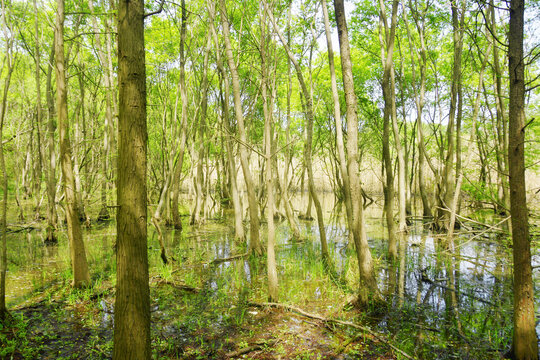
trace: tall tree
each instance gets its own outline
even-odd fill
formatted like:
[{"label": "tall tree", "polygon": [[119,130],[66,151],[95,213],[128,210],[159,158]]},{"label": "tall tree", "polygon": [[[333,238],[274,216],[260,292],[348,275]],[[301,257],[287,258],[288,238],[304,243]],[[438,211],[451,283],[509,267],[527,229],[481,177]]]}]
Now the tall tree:
[{"label": "tall tree", "polygon": [[69,128],[66,75],[65,68],[64,43],[64,0],[57,0],[57,9],[55,33],[55,50],[57,105],[60,145],[60,159],[62,171],[63,184],[66,206],[67,231],[70,244],[70,249],[73,277],[73,287],[87,286],[90,282],[90,278],[83,239],[81,227],[77,210],[77,204],[75,180],[73,169],[71,145],[69,134]]},{"label": "tall tree", "polygon": [[526,196],[524,152],[525,135],[525,90],[524,67],[525,67],[523,46],[524,30],[524,16],[525,4],[524,0],[511,0],[510,5],[508,62],[509,82],[509,132],[508,159],[510,175],[509,179],[513,250],[514,274],[514,312],[513,317],[514,329],[511,353],[514,359],[525,360],[538,360],[539,356],[538,341],[535,326],[534,293],[532,274],[530,242]]},{"label": "tall tree", "polygon": [[259,255],[263,253],[263,248],[261,243],[259,234],[260,222],[258,212],[258,205],[255,192],[255,187],[249,166],[247,148],[247,138],[244,121],[240,88],[240,84],[237,66],[234,60],[230,36],[229,23],[227,17],[225,2],[224,0],[220,0],[220,13],[224,39],[226,57],[232,81],[233,94],[235,115],[237,120],[237,128],[240,142],[239,146],[240,160],[244,176],[248,198],[248,204],[250,219],[250,249]]},{"label": "tall tree", "polygon": [[[53,243],[57,242],[55,231],[57,230],[58,216],[56,209],[56,162],[55,139],[56,124],[55,119],[55,114],[52,84],[52,74],[54,66],[55,48],[55,40],[53,40],[49,57],[46,81],[46,98],[48,111],[47,114],[47,130],[48,160],[46,168],[46,172],[47,202],[47,216],[46,241],[49,243]],[[56,38],[56,33],[53,37]]]},{"label": "tall tree", "polygon": [[331,34],[329,18],[326,0],[321,0],[325,27],[325,31],[327,42],[327,48],[331,83],[336,133],[336,142],[340,169],[343,186],[343,194],[346,211],[346,214],[349,228],[352,228],[353,224],[352,207],[350,193],[350,181],[347,167],[347,163],[345,151],[344,140],[339,98],[335,69],[334,55]]},{"label": "tall tree", "polygon": [[[397,1],[393,1],[392,12],[392,21],[390,30],[387,23],[385,6],[383,1],[379,1],[380,5],[379,22],[379,39],[381,47],[381,59],[383,66],[383,73],[382,86],[384,102],[383,119],[383,130],[382,147],[384,166],[384,171],[386,175],[386,181],[384,185],[385,210],[387,226],[389,238],[389,247],[388,252],[391,259],[397,259],[397,244],[393,211],[394,205],[394,173],[391,156],[390,145],[390,127],[396,117],[396,112],[394,80],[393,53],[397,11]],[[400,142],[398,138],[396,142]]]},{"label": "tall tree", "polygon": [[260,46],[261,70],[261,91],[262,95],[264,119],[264,133],[266,172],[265,180],[267,193],[267,204],[266,208],[267,222],[267,231],[268,235],[267,242],[267,264],[268,286],[268,295],[269,301],[278,301],[278,286],[277,269],[275,255],[275,236],[274,213],[274,178],[272,162],[272,138],[273,116],[272,112],[273,108],[273,92],[269,95],[269,89],[275,89],[275,83],[271,88],[269,77],[271,67],[268,63],[268,53],[271,48],[267,26],[267,17],[262,4],[260,4],[260,14],[261,36]]},{"label": "tall tree", "polygon": [[347,128],[348,137],[347,142],[347,166],[350,182],[350,191],[352,211],[352,229],[358,261],[359,271],[359,293],[357,302],[359,306],[363,307],[368,305],[370,298],[376,298],[380,297],[376,281],[371,253],[367,240],[363,211],[361,182],[359,177],[358,154],[358,125],[357,100],[354,87],[351,56],[345,12],[343,0],[334,0],[334,6],[340,47],[343,83],[345,95]]},{"label": "tall tree", "polygon": [[[272,13],[268,8],[266,2],[263,2],[267,13],[274,28],[291,62],[293,63],[305,102],[303,106],[307,123],[306,126],[306,141],[304,149],[304,160],[308,175],[308,185],[309,193],[315,207],[317,215],[317,219],[321,244],[321,251],[324,264],[333,269],[332,261],[329,253],[321,203],[316,192],[315,187],[312,159],[313,127],[314,119],[313,100],[311,91],[309,91],[299,63],[295,58],[282,34],[279,30]],[[311,205],[308,205],[308,212],[310,211]]]},{"label": "tall tree", "polygon": [[[411,59],[415,59],[416,54],[419,59],[418,63],[420,75],[420,82],[419,89],[413,85],[417,112],[416,122],[417,132],[418,162],[418,186],[423,208],[423,216],[426,218],[432,218],[432,213],[426,189],[425,170],[425,161],[428,160],[425,149],[422,115],[425,103],[427,60],[427,51],[425,43],[425,20],[427,11],[429,7],[429,2],[421,12],[417,10],[417,6],[413,6],[411,1],[409,1],[410,8],[415,22],[420,44],[420,49],[413,45],[412,38],[409,28],[406,15],[404,17],[409,43],[409,47],[411,55]],[[416,71],[415,67],[416,59],[411,62],[412,80],[416,84]]]},{"label": "tall tree", "polygon": [[[449,207],[454,196],[456,175],[454,169],[454,161],[459,158],[459,150],[456,150],[456,138],[459,134],[456,128],[456,118],[458,123],[461,121],[461,103],[460,96],[462,84],[461,78],[462,70],[462,57],[464,26],[464,22],[465,2],[458,0],[452,0],[451,5],[453,37],[453,49],[452,78],[450,98],[449,114],[446,137],[447,143],[447,148],[442,175],[440,183],[438,211],[435,225],[437,229],[444,229],[448,230],[450,220]],[[461,5],[460,9],[457,5]]]},{"label": "tall tree", "polygon": [[151,359],[150,338],[150,301],[147,244],[147,155],[146,84],[144,36],[144,0],[120,0],[118,8],[118,59],[119,99],[119,125],[117,195],[118,208],[117,217],[117,279],[116,290],[113,359]]},{"label": "tall tree", "polygon": [[[391,118],[394,141],[398,163],[398,194],[399,232],[407,232],[406,213],[406,174],[403,148],[401,142],[397,120],[395,88],[395,75],[393,58],[395,39],[395,34],[397,23],[397,13],[399,1],[395,0],[392,3],[392,10],[390,28],[388,25],[384,1],[380,0],[380,21],[381,27],[379,35],[381,46],[381,59],[383,63],[383,77],[382,86],[384,102],[383,148],[385,165],[385,169],[387,176],[388,200],[391,204],[394,200],[389,198],[393,195],[394,182],[394,178],[389,174],[393,171],[390,158],[389,143],[389,122]],[[384,41],[382,34],[384,29]],[[390,239],[395,235],[391,234]],[[387,219],[389,215],[387,211]]]},{"label": "tall tree", "polygon": [[3,138],[7,101],[7,97],[14,67],[12,54],[13,42],[12,29],[9,28],[6,15],[7,11],[5,1],[2,0],[2,27],[5,44],[5,57],[3,60],[7,66],[7,72],[4,81],[0,112],[0,172],[2,177],[1,181],[2,197],[2,201],[0,207],[0,235],[1,239],[0,266],[0,321],[5,318],[7,311],[5,299],[6,291],[7,259],[7,241],[6,237],[7,227],[7,221],[8,179],[5,162]]}]

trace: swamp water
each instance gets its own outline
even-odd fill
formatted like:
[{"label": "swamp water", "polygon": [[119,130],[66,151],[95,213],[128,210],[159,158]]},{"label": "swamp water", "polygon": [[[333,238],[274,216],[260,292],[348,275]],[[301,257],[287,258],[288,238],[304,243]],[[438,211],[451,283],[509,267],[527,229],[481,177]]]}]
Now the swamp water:
[{"label": "swamp water", "polygon": [[[286,221],[276,223],[276,248],[280,302],[326,317],[361,323],[382,334],[394,345],[414,357],[426,359],[496,359],[510,346],[512,323],[511,244],[505,235],[471,221],[464,221],[464,227],[456,234],[454,254],[444,249],[444,237],[430,233],[421,222],[414,222],[409,233],[400,240],[398,261],[390,265],[386,260],[387,234],[380,206],[373,204],[366,209],[367,232],[378,275],[379,287],[389,306],[383,309],[372,309],[371,315],[347,308],[356,288],[357,271],[356,256],[348,246],[348,236],[343,217],[330,194],[323,197],[326,231],[330,250],[340,281],[329,277],[321,263],[318,230],[316,221],[299,221],[305,241],[294,243]],[[149,249],[151,284],[153,351],[156,358],[223,358],[233,350],[261,343],[260,350],[246,354],[247,358],[293,358],[304,359],[333,358],[352,359],[401,358],[381,342],[375,347],[364,344],[377,342],[370,336],[349,328],[333,328],[293,314],[252,307],[250,302],[266,302],[266,266],[263,260],[251,256],[223,262],[213,262],[246,252],[245,246],[234,242],[231,213],[221,213],[201,227],[186,226],[183,232],[164,229],[164,238],[170,263],[162,265],[156,231],[149,225]],[[27,349],[19,353],[30,358],[109,358],[111,354],[115,272],[114,257],[115,223],[95,225],[84,233],[93,286],[85,291],[69,289],[69,255],[65,233],[59,233],[60,240],[57,246],[43,246],[43,234],[37,231],[12,233],[8,235],[7,305],[26,322]],[[532,242],[537,319],[539,311],[540,260],[538,237]],[[300,198],[295,209],[305,209]],[[502,219],[490,219],[493,226]]]}]

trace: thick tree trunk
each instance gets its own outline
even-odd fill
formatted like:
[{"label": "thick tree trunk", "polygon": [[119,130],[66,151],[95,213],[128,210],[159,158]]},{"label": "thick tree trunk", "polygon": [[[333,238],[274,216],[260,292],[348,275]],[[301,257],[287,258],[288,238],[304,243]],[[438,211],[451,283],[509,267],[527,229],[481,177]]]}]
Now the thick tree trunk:
[{"label": "thick tree trunk", "polygon": [[75,181],[73,170],[71,147],[69,135],[69,129],[67,99],[67,89],[65,69],[63,30],[64,28],[64,0],[58,0],[55,35],[56,33],[56,49],[55,53],[56,61],[56,74],[57,102],[60,142],[60,160],[62,169],[63,185],[65,197],[65,203],[68,237],[70,244],[70,248],[73,276],[73,287],[89,286],[90,278],[81,228],[77,212],[77,205]]},{"label": "thick tree trunk", "polygon": [[525,132],[525,91],[523,41],[525,0],[511,0],[510,5],[509,38],[508,56],[509,60],[509,136],[508,159],[510,175],[510,196],[511,204],[514,274],[514,313],[513,318],[514,332],[511,352],[515,359],[526,360],[538,360],[539,356],[538,341],[535,327],[534,290],[532,275],[530,242],[526,196],[524,152]]},{"label": "thick tree trunk", "polygon": [[150,336],[150,301],[147,244],[147,134],[146,111],[146,83],[144,37],[144,7],[143,0],[120,0],[118,11],[118,44],[119,120],[117,200],[119,206],[117,214],[117,273],[113,359],[151,359]]},{"label": "thick tree trunk", "polygon": [[263,254],[263,248],[260,239],[259,229],[260,225],[257,200],[255,192],[255,188],[249,166],[247,147],[247,138],[244,121],[241,98],[239,77],[236,65],[234,61],[230,37],[229,25],[227,17],[225,4],[224,0],[220,0],[220,12],[223,29],[223,33],[226,50],[226,56],[232,81],[235,115],[236,115],[238,132],[240,142],[239,146],[240,160],[243,171],[246,188],[248,195],[248,203],[250,218],[250,246],[252,251],[259,255]]}]

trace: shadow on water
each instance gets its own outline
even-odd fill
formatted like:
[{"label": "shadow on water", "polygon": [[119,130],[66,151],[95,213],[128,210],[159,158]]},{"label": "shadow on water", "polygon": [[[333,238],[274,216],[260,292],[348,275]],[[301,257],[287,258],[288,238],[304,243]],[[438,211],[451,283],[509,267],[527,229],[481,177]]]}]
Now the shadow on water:
[{"label": "shadow on water", "polygon": [[[381,208],[372,204],[366,211],[367,234],[378,273],[379,287],[390,305],[384,316],[373,319],[357,313],[350,313],[351,318],[369,323],[380,332],[388,334],[399,347],[420,358],[429,359],[495,358],[509,347],[512,327],[511,250],[507,237],[495,232],[476,236],[477,231],[465,231],[456,235],[454,252],[447,251],[442,236],[428,232],[421,222],[414,223],[407,235],[400,236],[398,260],[392,263],[386,261],[387,235]],[[246,252],[245,245],[235,242],[231,220],[227,217],[198,227],[186,227],[184,231],[164,230],[165,244],[174,261],[167,266],[161,263],[156,235],[149,226],[149,252],[151,279],[153,346],[158,353],[186,357],[215,357],[233,349],[239,337],[253,337],[259,327],[269,325],[259,312],[248,306],[249,301],[266,301],[266,264],[252,256],[212,264],[213,260],[226,258]],[[68,326],[67,333],[86,334],[89,339],[106,338],[108,342],[83,343],[71,353],[84,349],[105,358],[109,357],[113,317],[114,252],[115,230],[114,222],[89,229],[85,235],[94,284],[94,295],[82,296],[83,302],[97,304],[93,311],[79,313],[80,295],[66,296],[68,302],[49,306],[58,314],[56,323],[40,328],[35,321],[49,315],[24,305],[25,300],[38,292],[54,299],[54,284],[65,284],[70,280],[69,255],[66,238],[62,234],[58,247],[44,246],[42,235],[36,232],[8,235],[9,259],[7,294],[8,305],[22,307],[20,311],[28,319],[38,335]],[[325,315],[340,314],[352,289],[356,289],[358,276],[355,255],[349,247],[349,234],[339,208],[327,194],[323,199],[325,206],[325,223],[330,253],[339,277],[347,283],[349,291],[336,285],[328,277],[320,257],[319,231],[315,222],[300,222],[304,242],[294,242],[286,221],[277,224],[276,232],[277,262],[280,293],[279,301]],[[537,251],[533,257],[534,267],[540,266],[540,256]],[[540,275],[537,269],[534,273],[537,295]],[[296,326],[294,321],[279,319],[291,327]],[[304,210],[302,203],[297,201],[295,208]],[[536,296],[536,309],[540,309],[540,299]],[[52,339],[47,346],[58,346]],[[67,340],[59,335],[58,342]]]}]

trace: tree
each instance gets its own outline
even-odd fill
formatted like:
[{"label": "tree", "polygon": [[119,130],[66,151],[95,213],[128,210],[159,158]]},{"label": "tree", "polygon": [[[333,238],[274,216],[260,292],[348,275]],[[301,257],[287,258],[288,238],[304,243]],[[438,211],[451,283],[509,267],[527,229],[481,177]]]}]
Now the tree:
[{"label": "tree", "polygon": [[240,160],[245,180],[248,197],[248,204],[250,219],[250,249],[260,256],[263,252],[263,248],[260,239],[259,229],[260,225],[257,202],[254,185],[248,161],[247,144],[248,146],[243,114],[238,70],[233,57],[232,48],[230,37],[229,25],[227,17],[226,8],[224,0],[220,0],[220,13],[224,39],[226,57],[230,73],[231,74],[235,114],[237,121],[237,129],[240,142],[239,146]]},{"label": "tree", "polygon": [[78,287],[87,286],[90,282],[90,278],[83,239],[80,222],[77,211],[77,205],[75,179],[73,172],[71,145],[69,134],[67,91],[65,68],[64,45],[64,0],[57,0],[57,9],[55,33],[55,51],[57,102],[60,145],[60,159],[62,171],[66,208],[67,229],[70,246],[70,251],[73,275],[73,286]]},{"label": "tree", "polygon": [[350,180],[350,191],[352,210],[352,229],[358,261],[359,271],[359,295],[356,303],[361,307],[367,306],[370,299],[375,298],[376,299],[380,296],[376,282],[371,254],[367,240],[363,211],[362,198],[361,194],[362,190],[359,175],[359,171],[357,151],[358,147],[358,126],[357,99],[354,88],[349,40],[343,0],[334,0],[334,6],[336,18],[341,57],[343,84],[345,93],[347,128],[348,132],[347,151],[348,156],[347,163],[347,167]]},{"label": "tree", "polygon": [[7,257],[7,241],[6,236],[7,228],[7,224],[6,220],[7,216],[8,186],[8,178],[6,170],[3,139],[5,118],[6,112],[8,91],[10,86],[11,78],[14,68],[12,51],[13,49],[13,42],[12,29],[9,28],[6,15],[7,10],[5,2],[2,0],[2,27],[5,43],[5,56],[4,60],[7,66],[7,72],[4,81],[4,85],[1,102],[0,115],[0,170],[2,178],[1,182],[2,196],[2,200],[0,210],[0,235],[1,239],[0,260],[0,321],[5,318],[7,311],[5,299],[6,291]]},{"label": "tree", "polygon": [[510,7],[508,60],[509,84],[509,138],[508,153],[510,194],[514,271],[514,309],[513,320],[514,329],[511,353],[512,358],[522,360],[539,360],[538,341],[535,326],[534,291],[532,276],[530,241],[526,197],[524,152],[525,132],[525,91],[523,41],[525,0],[511,0]]},{"label": "tree", "polygon": [[119,112],[119,132],[117,174],[117,200],[119,208],[117,214],[117,275],[115,311],[113,359],[151,359],[150,338],[150,301],[147,244],[147,155],[146,84],[144,33],[144,0],[120,0],[118,10],[118,46]]}]

